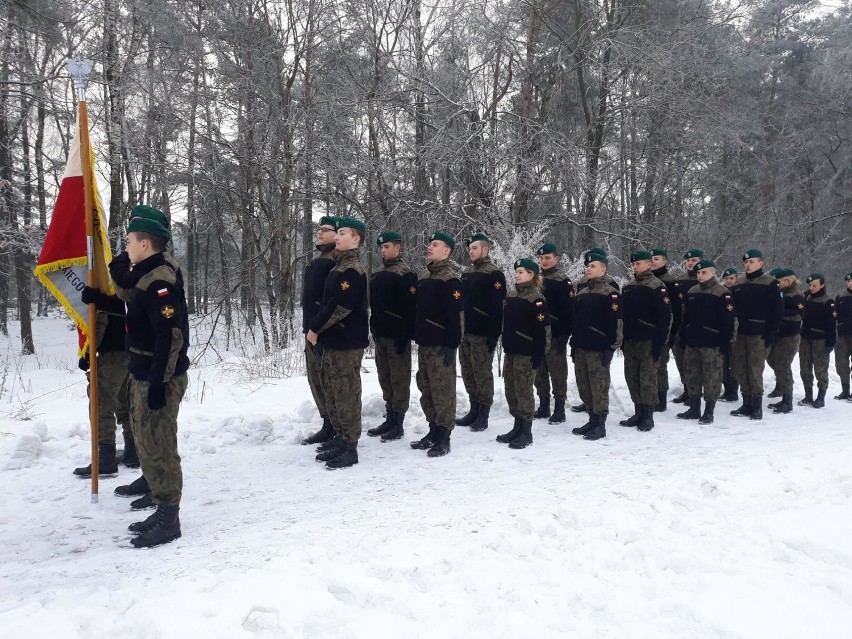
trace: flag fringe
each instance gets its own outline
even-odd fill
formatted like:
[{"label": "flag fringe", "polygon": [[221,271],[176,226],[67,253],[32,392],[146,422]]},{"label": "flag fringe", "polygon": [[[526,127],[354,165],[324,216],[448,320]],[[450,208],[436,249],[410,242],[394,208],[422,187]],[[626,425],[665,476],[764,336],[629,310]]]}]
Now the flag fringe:
[{"label": "flag fringe", "polygon": [[43,286],[45,286],[68,314],[86,338],[85,342],[78,352],[78,357],[84,357],[88,351],[88,334],[87,330],[88,324],[80,315],[71,303],[59,291],[48,276],[48,274],[72,266],[87,266],[88,262],[87,256],[83,258],[70,258],[54,262],[36,266],[33,272]]}]

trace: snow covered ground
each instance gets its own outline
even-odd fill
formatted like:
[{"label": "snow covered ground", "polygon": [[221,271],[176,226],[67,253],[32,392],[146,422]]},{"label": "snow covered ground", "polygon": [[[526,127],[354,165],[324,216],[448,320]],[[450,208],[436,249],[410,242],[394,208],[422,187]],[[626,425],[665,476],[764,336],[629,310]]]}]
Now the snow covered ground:
[{"label": "snow covered ground", "polygon": [[[363,437],[358,467],[328,473],[298,441],[318,425],[304,378],[244,381],[232,362],[193,369],[179,424],[185,479],[181,540],[158,549],[132,550],[126,525],[147,515],[129,512],[129,501],[112,495],[113,488],[138,476],[123,467],[118,478],[102,479],[100,504],[90,505],[88,482],[71,477],[72,468],[87,463],[89,448],[84,379],[76,367],[74,336],[61,319],[39,319],[34,323],[39,357],[17,357],[18,339],[0,340],[0,591],[0,627],[3,637],[204,637],[596,637],[849,637],[852,615],[852,405],[831,399],[824,410],[797,407],[791,416],[771,416],[758,423],[731,417],[722,403],[712,427],[678,421],[671,405],[650,434],[617,426],[629,402],[619,359],[614,362],[614,399],[606,441],[588,442],[569,433],[582,419],[573,413],[564,426],[535,422],[533,447],[515,452],[493,440],[512,425],[499,390],[491,428],[480,434],[456,428],[449,457],[430,459],[407,444],[425,430],[414,384],[405,440],[386,444]],[[364,429],[380,422],[382,405],[372,360],[364,360]],[[833,370],[831,396],[840,391]],[[459,378],[460,411],[466,405]]]}]

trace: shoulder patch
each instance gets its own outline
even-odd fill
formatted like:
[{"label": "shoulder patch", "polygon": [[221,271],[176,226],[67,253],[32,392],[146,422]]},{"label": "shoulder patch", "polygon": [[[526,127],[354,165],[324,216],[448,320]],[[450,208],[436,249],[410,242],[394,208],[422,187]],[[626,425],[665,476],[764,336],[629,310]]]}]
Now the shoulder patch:
[{"label": "shoulder patch", "polygon": [[726,307],[726,309],[730,312],[734,310],[734,306],[732,304],[728,304]]},{"label": "shoulder patch", "polygon": [[167,296],[169,294],[169,290],[166,288],[162,288],[157,290],[157,293],[159,297]]},{"label": "shoulder patch", "polygon": [[544,321],[545,317],[545,315],[541,313],[540,312],[537,316],[538,321]]},{"label": "shoulder patch", "polygon": [[461,297],[461,292],[458,290],[454,290],[452,294],[453,297],[457,300],[459,300]]},{"label": "shoulder patch", "polygon": [[341,290],[345,291],[349,289],[351,285],[350,285],[348,281],[345,280],[340,283],[340,286]]},{"label": "shoulder patch", "polygon": [[175,313],[175,308],[170,305],[164,305],[160,310],[160,314],[167,319],[171,319]]},{"label": "shoulder patch", "polygon": [[495,281],[494,284],[495,289],[499,289],[498,290],[502,288],[502,283],[499,281]]},{"label": "shoulder patch", "polygon": [[413,295],[416,294],[416,288],[415,286],[411,286],[410,288],[409,286],[409,293]]},{"label": "shoulder patch", "polygon": [[535,303],[536,307],[543,307],[543,301],[541,300],[537,300]]}]

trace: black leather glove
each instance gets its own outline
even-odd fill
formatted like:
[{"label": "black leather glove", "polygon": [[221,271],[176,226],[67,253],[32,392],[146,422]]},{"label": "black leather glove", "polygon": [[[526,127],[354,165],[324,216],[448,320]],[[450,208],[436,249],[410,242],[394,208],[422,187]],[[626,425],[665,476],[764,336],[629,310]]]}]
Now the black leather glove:
[{"label": "black leather glove", "polygon": [[148,408],[152,411],[156,411],[162,408],[166,405],[166,384],[150,384],[149,386],[147,400]]},{"label": "black leather glove", "polygon": [[601,353],[601,362],[605,367],[609,367],[614,356],[614,352],[612,349],[608,349]]},{"label": "black leather glove", "polygon": [[102,292],[97,288],[85,286],[81,293],[81,299],[84,304],[96,304]]},{"label": "black leather glove", "polygon": [[652,357],[654,361],[659,361],[661,358],[663,347],[664,345],[655,343],[652,346],[652,352],[651,350]]},{"label": "black leather glove", "polygon": [[78,367],[80,370],[85,372],[89,370],[90,366],[89,360],[87,357],[83,357],[79,359],[78,363]]},{"label": "black leather glove", "polygon": [[447,347],[443,347],[444,365],[447,366],[455,366],[456,356],[456,349]]},{"label": "black leather glove", "polygon": [[535,371],[536,370],[542,365],[544,357],[541,355],[533,355],[531,359],[532,359],[532,367]]},{"label": "black leather glove", "polygon": [[408,340],[397,340],[394,342],[395,352],[400,355],[405,354],[406,347],[408,343]]},{"label": "black leather glove", "polygon": [[486,342],[488,350],[491,352],[494,352],[496,348],[498,339],[497,337],[488,337]]},{"label": "black leather glove", "polygon": [[764,343],[766,348],[770,348],[771,347],[775,344],[777,340],[777,336],[775,335],[765,335],[763,339],[764,339]]},{"label": "black leather glove", "polygon": [[825,352],[826,356],[830,356],[834,348],[834,345],[826,345]]},{"label": "black leather glove", "polygon": [[667,343],[667,347],[670,349],[675,347],[677,340],[677,334],[671,334],[669,338]]}]

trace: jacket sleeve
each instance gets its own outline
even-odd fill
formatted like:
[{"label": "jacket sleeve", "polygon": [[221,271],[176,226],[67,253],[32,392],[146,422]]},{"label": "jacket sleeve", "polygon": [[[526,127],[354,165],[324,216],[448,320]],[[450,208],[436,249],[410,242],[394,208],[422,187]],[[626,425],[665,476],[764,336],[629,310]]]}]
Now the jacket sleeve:
[{"label": "jacket sleeve", "polygon": [[533,316],[532,323],[534,328],[533,333],[533,355],[543,357],[548,348],[549,337],[550,315],[546,301],[543,297],[535,299],[531,304]]},{"label": "jacket sleeve", "polygon": [[562,311],[561,322],[563,329],[563,335],[568,336],[572,333],[573,327],[574,300],[575,296],[574,285],[570,279],[566,279],[564,283],[564,288],[560,293],[560,297],[564,292],[564,298],[562,298]]},{"label": "jacket sleeve", "polygon": [[613,290],[609,295],[608,302],[606,309],[607,339],[614,351],[620,348],[623,337],[622,314],[620,295]]},{"label": "jacket sleeve", "polygon": [[463,332],[463,326],[464,306],[462,288],[462,284],[459,279],[455,277],[442,282],[442,304],[444,308],[445,330],[444,336],[445,336],[444,346],[450,348],[456,348],[460,345]]},{"label": "jacket sleeve", "polygon": [[417,275],[413,272],[408,272],[401,278],[402,282],[402,289],[400,293],[403,304],[403,315],[405,326],[404,336],[411,341],[414,337],[416,319],[417,283]]},{"label": "jacket sleeve", "polygon": [[774,341],[778,334],[783,315],[783,297],[777,280],[773,280],[768,286],[767,312],[766,332],[764,336]]},{"label": "jacket sleeve", "polygon": [[496,339],[502,334],[503,326],[503,308],[506,297],[506,281],[503,272],[498,269],[493,272],[491,279],[491,302],[489,311],[491,320],[490,331],[489,337]]},{"label": "jacket sleeve", "polygon": [[674,336],[680,333],[685,311],[685,299],[680,298],[680,284],[677,282],[672,282],[670,286],[667,286],[667,291],[671,302],[672,320],[671,324],[670,335]]},{"label": "jacket sleeve", "polygon": [[654,290],[655,322],[656,329],[653,342],[657,346],[665,346],[669,337],[672,321],[671,299],[666,287],[662,286]]},{"label": "jacket sleeve", "polygon": [[837,306],[835,300],[831,299],[825,305],[829,307],[826,314],[826,346],[831,348],[835,347],[837,335]]},{"label": "jacket sleeve", "polygon": [[721,296],[722,304],[721,312],[722,316],[720,342],[720,347],[725,348],[734,339],[734,335],[736,318],[736,311],[732,294],[728,293]]},{"label": "jacket sleeve", "polygon": [[149,373],[149,382],[153,384],[167,383],[173,375],[179,355],[184,343],[184,337],[181,327],[184,323],[182,297],[175,286],[163,281],[155,281],[150,284],[146,292],[146,306],[154,335],[154,343],[152,361]]}]

